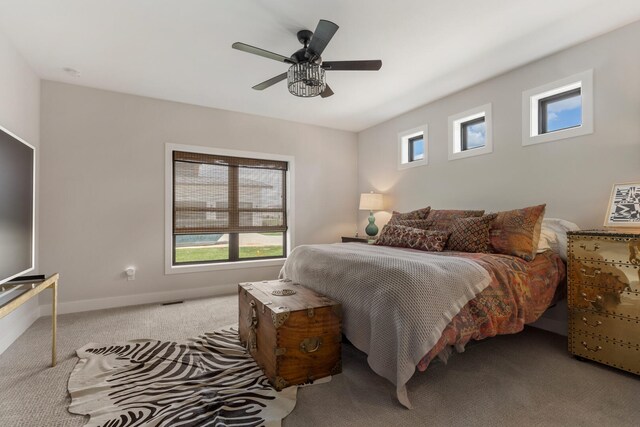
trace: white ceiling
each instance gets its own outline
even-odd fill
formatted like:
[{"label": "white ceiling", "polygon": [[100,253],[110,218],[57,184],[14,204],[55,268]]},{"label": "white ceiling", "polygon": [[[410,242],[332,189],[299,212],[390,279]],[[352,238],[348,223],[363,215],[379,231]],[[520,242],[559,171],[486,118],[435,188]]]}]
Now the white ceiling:
[{"label": "white ceiling", "polygon": [[[359,131],[453,92],[513,68],[629,23],[640,19],[640,1],[636,0],[347,0],[0,0],[0,27],[41,78],[52,80],[354,131]],[[382,59],[383,65],[380,72],[327,72],[327,80],[336,94],[329,98],[302,99],[289,95],[284,82],[261,92],[250,87],[287,70],[285,64],[230,49],[233,42],[240,41],[288,56],[300,47],[295,34],[300,29],[314,30],[320,18],[336,22],[340,28],[324,53],[324,60]],[[63,71],[66,66],[79,70],[81,77],[73,77]]]}]

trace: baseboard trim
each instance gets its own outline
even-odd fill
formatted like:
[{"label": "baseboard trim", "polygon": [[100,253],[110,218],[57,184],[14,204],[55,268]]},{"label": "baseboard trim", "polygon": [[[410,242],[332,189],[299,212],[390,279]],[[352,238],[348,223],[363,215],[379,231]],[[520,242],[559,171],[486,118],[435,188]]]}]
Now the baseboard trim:
[{"label": "baseboard trim", "polygon": [[[187,289],[104,298],[64,302],[58,302],[58,314],[65,314],[106,309],[112,308],[192,299],[228,295],[234,294],[237,290],[237,283],[224,285],[218,285],[211,287]],[[41,305],[37,305],[37,298],[34,299],[16,310],[8,316],[0,320],[3,332],[0,336],[0,355],[32,325],[38,318],[51,315],[51,303]],[[33,304],[32,308],[27,304]]]},{"label": "baseboard trim", "polygon": [[[73,301],[58,303],[58,314],[66,314],[129,306],[158,303],[162,303],[180,300],[229,295],[237,292],[237,283],[233,284],[219,285],[202,288],[185,289],[173,291],[158,292],[123,296]],[[40,316],[47,316],[51,315],[51,303],[40,305]]]},{"label": "baseboard trim", "polygon": [[37,299],[35,298],[20,307],[6,317],[0,320],[3,332],[0,336],[0,355],[14,343],[40,316],[40,308],[37,304]]}]

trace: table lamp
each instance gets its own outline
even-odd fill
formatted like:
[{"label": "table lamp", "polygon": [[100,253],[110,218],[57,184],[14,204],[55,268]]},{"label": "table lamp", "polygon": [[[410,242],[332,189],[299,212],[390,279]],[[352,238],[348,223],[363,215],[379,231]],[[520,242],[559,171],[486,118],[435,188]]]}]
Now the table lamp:
[{"label": "table lamp", "polygon": [[375,211],[383,210],[383,195],[372,192],[368,193],[361,193],[360,199],[359,210],[369,210],[370,214],[368,219],[369,223],[365,229],[366,234],[371,237],[375,237],[378,233],[378,228],[375,224],[374,210]]}]

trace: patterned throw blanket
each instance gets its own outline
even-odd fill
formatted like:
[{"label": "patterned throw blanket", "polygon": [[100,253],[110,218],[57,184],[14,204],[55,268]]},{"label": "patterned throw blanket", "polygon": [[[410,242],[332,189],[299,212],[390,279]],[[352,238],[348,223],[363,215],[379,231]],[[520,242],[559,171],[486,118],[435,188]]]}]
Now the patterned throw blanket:
[{"label": "patterned throw blanket", "polygon": [[259,367],[239,342],[237,327],[225,328],[181,343],[146,339],[107,345],[88,344],[77,351],[79,360],[70,377],[68,387],[72,400],[68,411],[76,414],[91,415],[87,426],[137,427],[214,426],[281,426],[281,420],[293,410],[296,402],[297,386],[292,386],[278,392],[271,386]]},{"label": "patterned throw blanket", "polygon": [[465,304],[490,284],[490,278],[487,271],[471,260],[436,255],[425,252],[356,243],[300,246],[291,253],[281,271],[281,278],[290,279],[330,297],[343,305],[343,332],[355,347],[368,354],[368,363],[373,370],[396,385],[398,399],[406,407],[411,408],[405,385],[413,374],[419,361],[438,341],[444,329]]}]

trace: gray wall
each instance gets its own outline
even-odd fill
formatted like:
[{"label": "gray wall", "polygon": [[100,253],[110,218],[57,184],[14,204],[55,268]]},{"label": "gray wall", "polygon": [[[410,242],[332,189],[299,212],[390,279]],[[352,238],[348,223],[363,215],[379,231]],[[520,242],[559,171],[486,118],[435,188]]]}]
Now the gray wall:
[{"label": "gray wall", "polygon": [[[36,147],[36,165],[39,165],[39,134],[40,83],[38,77],[13,47],[5,36],[0,31],[0,126],[4,127]],[[0,320],[0,354],[35,321],[39,315],[38,299],[34,298],[8,316]],[[36,269],[38,264],[38,230],[36,221]],[[39,174],[36,169],[36,180]]]},{"label": "gray wall", "polygon": [[[489,211],[504,210],[547,202],[547,216],[563,218],[575,222],[582,227],[601,227],[613,183],[640,179],[640,54],[636,45],[640,39],[640,23],[635,23],[439,100],[364,131],[358,137],[359,187],[361,191],[377,190],[388,194],[388,208],[404,211],[429,205],[435,208],[483,208]],[[594,134],[526,147],[521,146],[521,97],[523,91],[591,68],[594,69]],[[493,154],[451,161],[447,160],[448,135],[447,117],[486,103],[493,103]],[[396,165],[397,133],[424,124],[429,124],[429,165],[398,171]],[[366,224],[366,213],[361,213],[358,221],[362,229]],[[384,223],[389,214],[380,213],[378,222]]]},{"label": "gray wall", "polygon": [[[387,194],[387,210],[407,211],[429,205],[435,208],[482,208],[488,211],[506,210],[543,203],[547,204],[546,216],[567,219],[584,228],[601,228],[613,183],[640,180],[640,57],[637,44],[640,39],[640,22],[628,26],[540,60],[417,109],[364,131],[358,135],[359,188],[361,192],[375,190]],[[522,117],[521,104],[522,92],[588,69],[594,69],[594,134],[525,147],[521,139]],[[492,102],[493,122],[493,154],[448,161],[448,116]],[[397,171],[397,133],[425,124],[429,126],[429,165]],[[566,304],[560,304],[545,313],[535,326],[566,335]],[[390,216],[390,212],[379,212],[377,216],[379,225],[384,224]],[[362,231],[366,225],[366,212],[359,213],[359,227]]]},{"label": "gray wall", "polygon": [[[43,150],[41,208],[46,214],[41,217],[42,268],[61,272],[60,300],[62,312],[208,295],[234,290],[237,282],[275,278],[280,267],[235,269],[212,272],[164,275],[165,142],[281,154],[295,156],[295,224],[290,224],[295,230],[295,244],[337,242],[341,234],[353,232],[356,222],[357,196],[357,136],[353,133],[243,114],[45,81],[42,85],[42,122]],[[138,269],[135,281],[126,281],[123,272],[128,265],[135,265]]]}]

